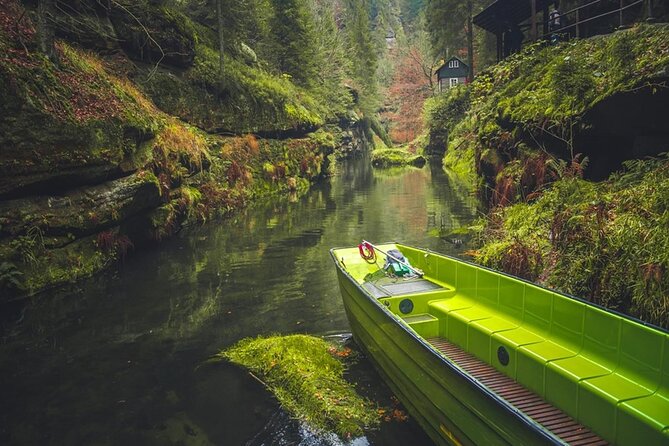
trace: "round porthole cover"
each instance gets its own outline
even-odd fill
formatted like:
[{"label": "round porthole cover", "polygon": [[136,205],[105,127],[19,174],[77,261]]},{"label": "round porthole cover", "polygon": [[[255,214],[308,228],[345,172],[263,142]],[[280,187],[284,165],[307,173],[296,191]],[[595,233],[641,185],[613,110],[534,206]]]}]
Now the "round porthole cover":
[{"label": "round porthole cover", "polygon": [[505,366],[508,365],[510,360],[509,353],[505,347],[504,346],[500,346],[497,351],[497,356],[500,363]]},{"label": "round porthole cover", "polygon": [[414,307],[414,306],[413,302],[409,299],[405,299],[400,302],[399,307],[401,313],[406,314],[411,313]]}]

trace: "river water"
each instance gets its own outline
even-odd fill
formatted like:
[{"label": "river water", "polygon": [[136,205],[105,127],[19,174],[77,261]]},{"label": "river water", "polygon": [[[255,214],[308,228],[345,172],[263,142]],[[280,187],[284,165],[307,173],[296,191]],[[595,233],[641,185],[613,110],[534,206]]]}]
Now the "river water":
[{"label": "river water", "polygon": [[[152,249],[142,250],[124,261],[116,272],[100,275],[74,288],[43,297],[5,318],[0,342],[0,444],[61,445],[299,445],[341,444],[336,438],[315,434],[285,414],[264,387],[243,370],[232,365],[201,366],[202,360],[245,337],[272,334],[306,333],[324,336],[346,334],[349,329],[328,250],[332,247],[354,245],[364,238],[373,242],[400,241],[460,256],[464,246],[439,239],[439,232],[465,224],[476,216],[476,201],[436,165],[421,169],[373,170],[365,159],[344,163],[335,175],[300,198],[258,205],[230,219],[192,228]],[[347,443],[355,445],[418,445],[431,443],[412,420],[384,422],[381,427]],[[368,361],[363,358],[348,373],[363,394],[384,405],[391,404],[391,394]]]}]

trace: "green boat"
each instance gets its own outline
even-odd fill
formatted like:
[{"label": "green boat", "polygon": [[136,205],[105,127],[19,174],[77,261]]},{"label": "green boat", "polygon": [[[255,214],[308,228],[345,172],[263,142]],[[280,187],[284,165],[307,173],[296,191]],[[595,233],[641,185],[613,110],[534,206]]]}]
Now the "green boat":
[{"label": "green boat", "polygon": [[590,303],[511,276],[441,254],[400,244],[386,244],[376,247],[366,242],[358,247],[330,250],[337,268],[340,290],[355,341],[366,352],[402,403],[437,444],[492,444],[669,445],[669,332]]}]

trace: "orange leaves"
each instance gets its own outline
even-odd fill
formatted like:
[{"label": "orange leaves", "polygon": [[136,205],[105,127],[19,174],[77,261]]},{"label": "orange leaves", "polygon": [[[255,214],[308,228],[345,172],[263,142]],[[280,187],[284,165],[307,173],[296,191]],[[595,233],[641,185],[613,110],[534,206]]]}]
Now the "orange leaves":
[{"label": "orange leaves", "polygon": [[389,88],[389,96],[395,112],[387,114],[392,123],[390,134],[392,139],[396,142],[407,142],[414,139],[421,132],[423,124],[422,119],[423,103],[431,95],[430,80],[431,68],[425,67],[424,57],[416,47],[410,47],[405,53],[399,56],[392,84]]},{"label": "orange leaves", "polygon": [[328,352],[334,357],[341,358],[347,358],[351,356],[352,352],[352,350],[348,347],[339,348],[335,346],[332,346],[328,348]]},{"label": "orange leaves", "polygon": [[[379,418],[385,422],[406,422],[409,418],[407,414],[402,410],[398,408],[380,408],[376,410]],[[398,402],[393,404],[400,404]]]}]

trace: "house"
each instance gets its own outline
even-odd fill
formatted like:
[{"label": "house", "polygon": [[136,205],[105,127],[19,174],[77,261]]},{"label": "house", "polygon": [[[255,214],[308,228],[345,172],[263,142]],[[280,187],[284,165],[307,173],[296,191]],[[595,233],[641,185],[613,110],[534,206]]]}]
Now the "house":
[{"label": "house", "polygon": [[440,92],[444,91],[459,84],[467,83],[467,79],[469,71],[469,66],[456,57],[451,57],[440,67],[436,71],[438,86]]}]

